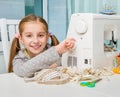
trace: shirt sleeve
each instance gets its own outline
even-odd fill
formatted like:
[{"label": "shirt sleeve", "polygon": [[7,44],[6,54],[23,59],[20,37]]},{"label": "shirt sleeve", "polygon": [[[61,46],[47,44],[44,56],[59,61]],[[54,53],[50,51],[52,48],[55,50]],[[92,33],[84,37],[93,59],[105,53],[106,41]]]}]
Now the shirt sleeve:
[{"label": "shirt sleeve", "polygon": [[20,55],[16,56],[13,61],[13,69],[14,73],[15,73],[19,76],[24,77],[28,77],[33,76],[34,73],[44,68],[48,68],[51,64],[56,63],[59,65],[60,65],[61,58],[57,51],[56,50],[54,46],[48,49],[42,53],[41,53],[38,55],[30,59],[25,59],[20,57]]}]

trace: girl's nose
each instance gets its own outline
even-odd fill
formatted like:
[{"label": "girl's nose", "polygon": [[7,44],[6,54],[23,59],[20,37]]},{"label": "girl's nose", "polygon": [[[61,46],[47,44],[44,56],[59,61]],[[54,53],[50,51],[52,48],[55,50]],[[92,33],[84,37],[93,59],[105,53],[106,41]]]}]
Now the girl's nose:
[{"label": "girl's nose", "polygon": [[33,40],[34,43],[38,43],[39,42],[38,37],[34,37]]}]

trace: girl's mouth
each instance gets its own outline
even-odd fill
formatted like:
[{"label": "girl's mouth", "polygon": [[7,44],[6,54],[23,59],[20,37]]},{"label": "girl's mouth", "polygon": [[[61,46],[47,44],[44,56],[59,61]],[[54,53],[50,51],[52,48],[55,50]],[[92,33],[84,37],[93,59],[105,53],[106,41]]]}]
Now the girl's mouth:
[{"label": "girl's mouth", "polygon": [[36,50],[39,49],[40,49],[41,45],[37,46],[39,45],[35,46],[31,46],[32,48]]}]

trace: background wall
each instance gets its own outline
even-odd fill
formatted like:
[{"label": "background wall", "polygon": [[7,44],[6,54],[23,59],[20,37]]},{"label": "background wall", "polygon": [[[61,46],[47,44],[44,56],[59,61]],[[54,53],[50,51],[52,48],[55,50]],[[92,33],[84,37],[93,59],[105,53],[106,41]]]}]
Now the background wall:
[{"label": "background wall", "polygon": [[[47,19],[49,26],[49,30],[54,34],[55,34],[59,41],[63,41],[61,40],[65,39],[67,31],[67,8],[66,4],[67,6],[66,2],[67,4],[66,0],[48,0],[48,9],[47,7],[48,11],[48,14],[47,12],[48,21]],[[53,5],[54,3],[54,7]]]},{"label": "background wall", "polygon": [[0,18],[14,19],[21,19],[24,15],[25,17],[25,5],[24,0],[0,0]]}]

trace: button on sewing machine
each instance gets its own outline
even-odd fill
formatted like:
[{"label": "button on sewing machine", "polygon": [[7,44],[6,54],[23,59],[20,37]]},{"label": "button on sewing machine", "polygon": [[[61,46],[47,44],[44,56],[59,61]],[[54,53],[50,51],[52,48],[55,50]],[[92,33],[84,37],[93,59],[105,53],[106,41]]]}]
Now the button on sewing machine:
[{"label": "button on sewing machine", "polygon": [[86,64],[88,64],[88,59],[85,59],[84,62]]}]

